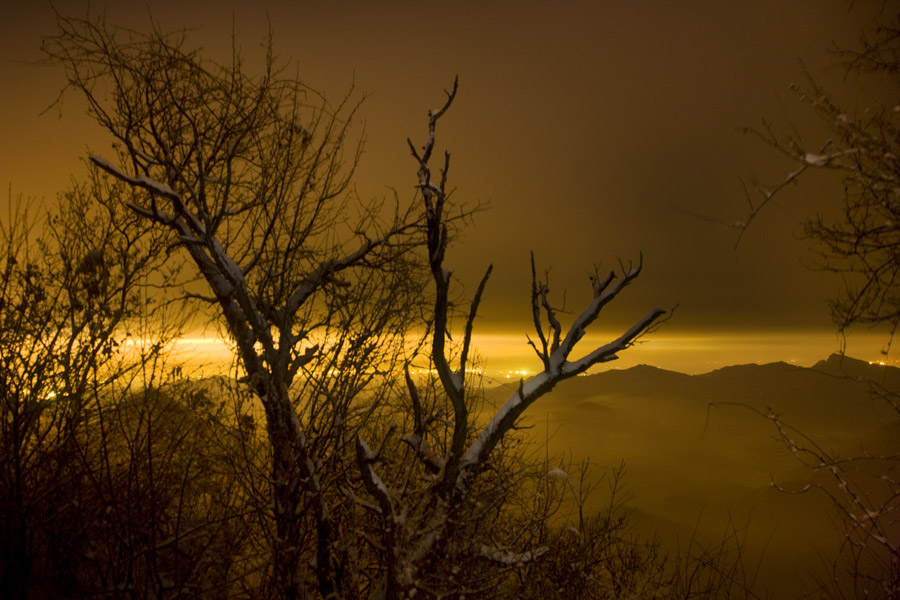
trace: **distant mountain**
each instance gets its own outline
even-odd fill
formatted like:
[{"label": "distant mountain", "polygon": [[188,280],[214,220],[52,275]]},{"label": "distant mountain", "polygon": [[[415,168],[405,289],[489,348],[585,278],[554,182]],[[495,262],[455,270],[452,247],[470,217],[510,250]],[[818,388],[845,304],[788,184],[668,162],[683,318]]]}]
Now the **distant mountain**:
[{"label": "distant mountain", "polygon": [[[804,428],[805,433],[824,436],[834,442],[843,437],[850,443],[864,437],[898,416],[890,405],[873,393],[874,389],[894,390],[900,395],[900,369],[876,365],[848,357],[834,355],[808,368],[782,362],[730,366],[699,375],[689,375],[643,365],[578,377],[562,382],[546,397],[538,401],[530,411],[531,418],[544,418],[549,411],[563,421],[579,421],[578,408],[589,409],[594,417],[604,411],[632,413],[650,405],[656,406],[654,418],[684,419],[688,414],[705,418],[711,409],[722,413],[728,408],[765,414],[774,413],[791,425]],[[518,383],[510,383],[487,390],[486,397],[496,405],[503,402],[517,387]]]},{"label": "distant mountain", "polygon": [[894,389],[900,389],[900,368],[876,363],[871,363],[838,354],[832,354],[828,359],[818,362],[811,369],[838,377],[849,377],[867,380]]},{"label": "distant mountain", "polygon": [[[730,366],[699,375],[689,375],[642,365],[623,370],[613,370],[572,379],[562,383],[539,404],[557,411],[587,401],[604,404],[604,398],[629,397],[637,401],[699,401],[705,406],[741,405],[765,413],[773,411],[789,421],[796,420],[811,428],[811,433],[828,432],[837,427],[851,435],[862,435],[873,430],[885,421],[898,416],[889,405],[871,394],[874,387],[883,387],[900,393],[900,369],[876,365],[848,357],[832,356],[808,368],[782,362]],[[496,390],[496,401],[515,388],[511,386]]]},{"label": "distant mountain", "polygon": [[[828,501],[821,495],[786,495],[769,488],[773,481],[797,488],[811,475],[779,439],[777,428],[768,416],[774,414],[793,429],[791,434],[803,443],[805,435],[821,447],[839,454],[858,454],[863,450],[897,451],[900,415],[872,391],[883,388],[900,393],[900,370],[834,355],[809,368],[783,363],[737,365],[698,375],[688,375],[644,365],[573,378],[560,384],[525,414],[526,433],[538,447],[547,442],[550,453],[578,460],[590,458],[600,473],[624,460],[626,467],[625,483],[634,494],[633,505],[647,529],[671,524],[670,532],[660,531],[663,540],[678,536],[682,541],[694,531],[712,544],[728,522],[742,523],[749,518],[751,537],[758,535],[758,547],[768,546],[774,565],[768,576],[773,582],[788,576],[788,571],[818,565],[818,552],[841,540],[831,528]],[[500,404],[518,385],[513,383],[485,391],[491,402]]]},{"label": "distant mountain", "polygon": [[670,371],[647,365],[641,364],[625,370],[611,370],[598,374],[574,378],[562,384],[568,392],[595,393],[600,385],[606,393],[622,393],[639,394],[654,393],[664,389],[672,390],[688,384],[692,376],[677,372]]}]

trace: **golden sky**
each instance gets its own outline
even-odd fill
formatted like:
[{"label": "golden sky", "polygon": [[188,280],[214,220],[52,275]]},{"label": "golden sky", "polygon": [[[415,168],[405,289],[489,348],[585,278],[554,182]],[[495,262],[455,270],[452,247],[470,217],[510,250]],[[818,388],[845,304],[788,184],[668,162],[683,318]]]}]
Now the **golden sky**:
[{"label": "golden sky", "polygon": [[[820,210],[833,211],[841,192],[835,181],[809,179],[766,211],[735,250],[736,232],[687,215],[682,209],[727,219],[741,218],[746,205],[739,177],[776,181],[790,166],[737,128],[769,118],[782,128],[794,123],[814,141],[823,136],[788,89],[802,78],[802,64],[823,84],[842,86],[842,74],[827,51],[833,42],[852,44],[875,3],[838,0],[761,0],[750,2],[631,0],[580,2],[490,1],[316,1],[152,0],[148,2],[91,2],[92,11],[106,10],[109,22],[146,30],[150,13],[163,29],[188,27],[193,41],[214,57],[227,58],[233,28],[249,66],[261,62],[265,32],[271,24],[276,50],[308,84],[337,100],[352,84],[367,97],[362,110],[367,144],[356,182],[361,196],[412,196],[416,170],[404,140],[423,136],[426,109],[437,106],[457,73],[460,79],[459,97],[439,130],[439,144],[453,153],[452,179],[459,201],[491,203],[452,247],[450,262],[458,279],[471,291],[488,262],[496,267],[483,304],[483,330],[522,338],[528,323],[529,251],[533,250],[558,292],[567,291],[567,306],[576,311],[588,299],[591,266],[644,257],[645,273],[620,299],[597,329],[611,332],[655,305],[680,307],[658,340],[635,350],[635,361],[677,365],[696,351],[670,345],[664,357],[664,340],[706,340],[707,358],[678,368],[690,371],[730,355],[743,362],[791,359],[790,340],[806,339],[802,361],[809,364],[839,348],[824,302],[839,286],[837,278],[805,268],[816,259],[798,235],[802,218]],[[86,152],[109,153],[109,141],[85,116],[85,107],[73,94],[45,114],[64,82],[60,70],[38,65],[41,37],[54,31],[53,15],[48,3],[0,0],[0,133],[0,182],[18,195],[50,202],[75,177],[83,177]],[[858,335],[849,348],[864,359],[876,356],[883,340]],[[54,3],[61,13],[84,16],[87,1],[59,0]],[[513,346],[493,346],[492,356],[512,365]],[[745,345],[745,351],[726,353],[728,343]],[[0,209],[9,201],[4,189]]]}]

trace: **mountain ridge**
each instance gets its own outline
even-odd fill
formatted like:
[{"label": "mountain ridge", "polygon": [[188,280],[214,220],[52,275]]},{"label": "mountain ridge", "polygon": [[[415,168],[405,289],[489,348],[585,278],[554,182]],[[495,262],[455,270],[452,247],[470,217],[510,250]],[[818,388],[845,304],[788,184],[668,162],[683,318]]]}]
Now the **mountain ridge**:
[{"label": "mountain ridge", "polygon": [[592,377],[609,373],[637,372],[644,373],[661,373],[681,375],[689,377],[701,377],[717,373],[731,371],[737,369],[772,368],[805,369],[814,370],[831,374],[841,374],[851,376],[862,376],[869,375],[875,380],[885,373],[900,377],[900,368],[888,365],[866,361],[838,353],[832,353],[827,358],[820,360],[808,367],[784,361],[776,361],[765,363],[742,363],[720,367],[703,373],[686,373],[643,363],[623,369],[610,369],[606,371],[582,376]]},{"label": "mountain ridge", "polygon": [[[615,369],[567,379],[533,405],[523,417],[523,436],[544,454],[573,462],[589,460],[600,474],[621,463],[627,467],[625,476],[638,529],[663,537],[672,548],[679,540],[701,538],[707,543],[718,543],[726,526],[745,522],[751,545],[743,549],[773,557],[762,567],[769,581],[776,582],[795,577],[794,568],[816,564],[823,549],[836,548],[844,539],[822,523],[829,523],[831,506],[824,494],[782,494],[772,484],[798,490],[823,478],[798,460],[782,440],[773,416],[803,445],[815,444],[836,456],[896,453],[900,415],[879,393],[885,389],[900,395],[900,369],[833,353],[809,367],[783,362],[733,365],[698,374],[686,374],[644,364],[622,369]],[[494,407],[516,392],[518,381],[485,391]]]}]

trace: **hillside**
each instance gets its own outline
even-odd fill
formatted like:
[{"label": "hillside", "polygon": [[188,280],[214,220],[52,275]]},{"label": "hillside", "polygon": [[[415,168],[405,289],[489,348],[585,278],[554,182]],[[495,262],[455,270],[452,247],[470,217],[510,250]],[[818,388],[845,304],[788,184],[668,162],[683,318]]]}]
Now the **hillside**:
[{"label": "hillside", "polygon": [[[900,391],[900,370],[834,355],[809,368],[784,363],[737,365],[698,375],[686,375],[643,365],[624,370],[611,370],[566,381],[532,408],[527,420],[536,450],[548,441],[551,453],[568,453],[576,460],[589,457],[600,468],[610,468],[625,460],[628,487],[635,495],[633,503],[649,531],[655,528],[665,542],[685,541],[695,529],[711,541],[722,532],[728,519],[749,526],[748,547],[759,548],[768,543],[769,564],[763,575],[774,581],[793,576],[788,570],[804,569],[817,561],[816,555],[836,542],[824,499],[810,494],[791,496],[771,490],[772,481],[798,487],[810,475],[778,439],[776,427],[765,415],[774,414],[827,449],[858,453],[870,448],[896,447],[897,413],[872,391],[883,387]],[[488,390],[488,400],[501,403],[515,387],[508,385]]]}]

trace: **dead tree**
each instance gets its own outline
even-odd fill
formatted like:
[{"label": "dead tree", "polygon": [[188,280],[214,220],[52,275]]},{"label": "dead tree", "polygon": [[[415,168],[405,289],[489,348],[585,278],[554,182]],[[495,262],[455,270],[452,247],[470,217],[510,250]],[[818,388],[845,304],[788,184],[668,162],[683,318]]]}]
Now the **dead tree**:
[{"label": "dead tree", "polygon": [[[834,323],[843,337],[855,325],[885,330],[887,341],[881,352],[888,355],[900,320],[900,113],[897,101],[900,67],[900,18],[894,6],[883,4],[872,26],[863,31],[857,48],[837,50],[848,80],[873,86],[864,97],[864,105],[845,102],[805,72],[805,83],[791,88],[806,110],[818,117],[822,127],[817,139],[804,136],[795,128],[787,135],[768,122],[747,130],[791,162],[792,169],[771,186],[755,181],[747,191],[749,210],[746,217],[735,223],[743,232],[769,203],[784,195],[787,187],[826,171],[841,179],[842,204],[840,213],[833,218],[818,214],[804,222],[804,233],[818,255],[820,269],[840,275],[843,287],[829,302]],[[823,588],[832,597],[896,597],[900,590],[900,538],[895,527],[898,493],[896,472],[899,453],[896,444],[843,456],[787,424],[773,412],[763,415],[772,421],[786,447],[810,469],[815,481],[810,487],[792,492],[816,490],[826,493],[838,517],[843,541],[839,555],[835,557]],[[897,392],[873,381],[873,398],[886,402],[895,412],[898,408]]]},{"label": "dead tree", "polygon": [[[585,371],[595,365],[613,360],[667,312],[654,307],[617,338],[576,358],[574,349],[604,307],[641,273],[641,264],[626,267],[618,278],[614,272],[592,278],[593,299],[564,332],[557,309],[551,304],[548,285],[537,278],[532,257],[532,287],[531,302],[536,339],[529,341],[543,364],[543,371],[521,382],[518,388],[484,425],[476,426],[471,409],[471,391],[467,380],[474,320],[492,268],[488,267],[471,301],[456,360],[447,344],[451,328],[450,286],[452,273],[445,267],[445,255],[449,240],[447,222],[449,211],[447,180],[451,155],[445,152],[439,172],[432,172],[436,125],[450,107],[457,93],[456,81],[442,108],[429,111],[427,138],[421,150],[408,143],[418,166],[418,190],[425,214],[428,261],[434,285],[434,304],[430,324],[430,358],[439,380],[439,390],[447,397],[451,413],[443,420],[433,418],[424,407],[417,384],[407,371],[406,380],[412,412],[412,428],[402,438],[418,457],[420,485],[395,488],[379,475],[377,464],[383,457],[361,437],[357,440],[357,460],[366,488],[377,503],[382,523],[380,543],[383,550],[385,598],[391,599],[412,598],[418,594],[437,596],[442,590],[430,589],[427,574],[441,562],[440,553],[448,548],[449,537],[471,516],[465,512],[477,510],[476,485],[501,441],[512,431],[525,411],[558,383]],[[513,555],[487,547],[477,550],[490,556],[512,556],[511,561],[530,560],[540,549],[528,547]],[[436,436],[436,422],[446,422],[446,429]],[[440,449],[428,440],[447,439]]]},{"label": "dead tree", "polygon": [[[343,432],[364,415],[355,404],[368,385],[389,368],[407,325],[406,310],[416,291],[415,271],[403,257],[419,224],[410,213],[395,208],[384,221],[385,206],[357,202],[349,183],[361,148],[352,139],[352,118],[358,105],[348,96],[336,107],[276,67],[270,45],[263,72],[255,79],[246,73],[236,50],[229,64],[217,64],[186,48],[184,35],[143,34],[109,29],[102,21],[58,17],[58,34],[46,40],[45,49],[51,60],[66,66],[70,86],[86,98],[91,116],[115,139],[117,161],[91,155],[93,165],[142,193],[126,205],[148,225],[169,231],[171,248],[186,253],[207,293],[189,285],[185,293],[218,312],[235,347],[244,380],[263,406],[271,452],[271,497],[272,539],[272,567],[284,598],[303,598],[314,588],[325,599],[342,596],[341,570],[334,552],[335,527],[325,491],[331,467],[341,459]],[[303,542],[310,528],[316,532],[311,556]]]},{"label": "dead tree", "polygon": [[[537,338],[533,344],[545,371],[527,380],[485,426],[475,429],[465,378],[474,320],[488,274],[478,288],[467,319],[461,353],[453,367],[446,342],[450,329],[450,273],[443,267],[450,221],[446,185],[449,154],[436,180],[430,170],[436,124],[455,98],[456,86],[442,109],[430,112],[428,138],[422,153],[416,152],[420,203],[383,221],[384,206],[357,203],[349,185],[359,150],[353,150],[350,123],[357,106],[346,97],[336,108],[276,68],[270,47],[264,71],[257,79],[245,74],[237,51],[228,65],[213,64],[186,48],[184,36],[112,31],[101,21],[58,18],[59,33],[46,41],[47,55],[67,68],[70,85],[86,99],[91,115],[115,138],[117,161],[92,155],[93,165],[139,192],[124,205],[150,227],[170,232],[170,249],[186,253],[207,293],[188,284],[185,294],[215,309],[231,337],[246,385],[262,404],[271,454],[271,503],[262,508],[272,517],[271,564],[277,586],[284,598],[347,598],[380,593],[377,587],[360,581],[359,568],[386,573],[383,590],[391,598],[407,597],[424,588],[418,578],[433,564],[475,498],[485,466],[525,410],[559,382],[613,358],[658,321],[665,311],[654,308],[618,338],[573,360],[575,346],[603,307],[640,274],[641,264],[593,280],[594,299],[564,334],[546,284],[534,277],[532,302]],[[428,270],[435,285],[430,354],[452,409],[451,441],[439,453],[429,441],[433,422],[424,411],[415,382],[407,372],[413,427],[404,438],[428,480],[407,502],[397,499],[376,471],[378,457],[360,435],[391,390],[393,367],[404,354],[406,334],[414,322]],[[372,546],[338,518],[361,484],[376,501],[379,511],[375,565],[368,559]],[[415,249],[424,245],[426,268],[419,270]],[[355,475],[347,464],[355,442]]]},{"label": "dead tree", "polygon": [[792,84],[792,91],[809,112],[817,116],[823,128],[816,137],[801,135],[794,127],[792,133],[784,134],[767,120],[759,127],[745,129],[793,163],[791,170],[772,185],[754,180],[745,191],[750,208],[744,218],[730,224],[741,229],[741,235],[770,202],[786,193],[787,188],[820,172],[832,172],[842,179],[843,203],[839,217],[824,217],[822,211],[804,222],[804,233],[819,257],[818,268],[841,275],[843,287],[829,302],[834,322],[843,336],[855,324],[886,329],[889,337],[886,352],[900,322],[900,290],[897,283],[900,267],[900,120],[896,99],[900,68],[900,17],[885,4],[880,16],[870,29],[862,34],[859,48],[838,51],[849,79],[874,84],[875,94],[867,94],[864,105],[841,101],[810,74],[804,73],[805,84]]}]

